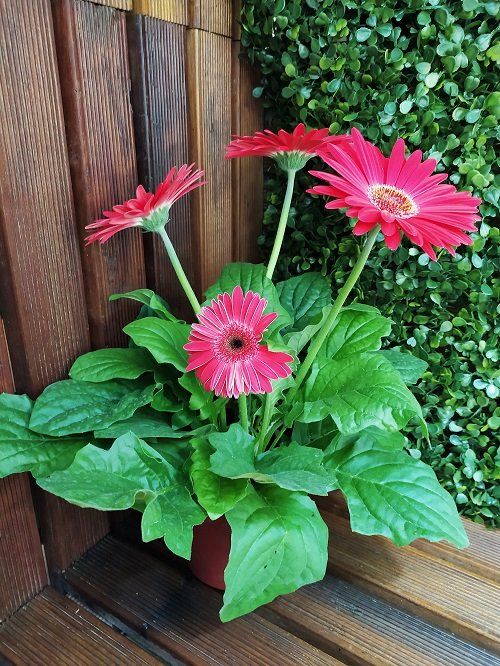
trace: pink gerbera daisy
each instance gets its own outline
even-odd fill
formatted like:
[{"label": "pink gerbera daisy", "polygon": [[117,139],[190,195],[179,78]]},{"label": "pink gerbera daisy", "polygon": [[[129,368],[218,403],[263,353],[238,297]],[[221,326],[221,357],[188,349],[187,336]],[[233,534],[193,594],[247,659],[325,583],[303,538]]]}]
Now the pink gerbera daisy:
[{"label": "pink gerbera daisy", "polygon": [[179,168],[173,167],[158,187],[155,193],[147,192],[141,184],[136,191],[136,197],[129,200],[120,205],[115,205],[112,210],[103,212],[104,218],[95,221],[84,228],[94,231],[86,239],[87,246],[96,241],[103,243],[120,231],[127,228],[139,226],[149,231],[156,231],[164,226],[168,222],[170,209],[174,202],[192,190],[204,184],[202,180],[204,172],[198,169],[193,170],[194,164],[190,165],[183,165]]},{"label": "pink gerbera daisy", "polygon": [[280,167],[286,170],[291,169],[300,170],[312,156],[319,155],[325,144],[334,143],[342,144],[350,141],[349,135],[329,136],[329,129],[314,129],[307,131],[305,125],[301,123],[290,133],[282,129],[276,134],[269,130],[259,131],[252,136],[235,136],[226,149],[226,158],[253,156],[270,157],[276,160]]},{"label": "pink gerbera daisy", "polygon": [[288,377],[291,373],[290,363],[294,360],[292,356],[283,352],[269,350],[267,344],[261,344],[262,334],[277,317],[276,313],[263,314],[267,301],[258,294],[251,291],[243,293],[241,286],[236,286],[230,296],[227,292],[219,295],[208,305],[203,307],[197,315],[199,323],[192,325],[189,341],[184,347],[188,352],[189,361],[186,371],[194,370],[196,375],[206,390],[225,397],[238,397],[242,394],[257,393],[270,393],[272,389],[271,380]]},{"label": "pink gerbera daisy", "polygon": [[482,201],[467,191],[460,192],[452,185],[443,183],[448,174],[433,174],[436,164],[434,159],[422,160],[422,152],[418,150],[405,158],[405,142],[401,139],[397,140],[388,159],[374,145],[364,139],[357,129],[353,128],[351,134],[353,143],[340,146],[330,145],[322,153],[322,159],[340,175],[311,170],[311,174],[329,183],[315,186],[308,192],[334,197],[326,204],[326,208],[346,208],[346,216],[358,219],[353,231],[357,235],[365,234],[379,224],[388,247],[393,250],[398,248],[403,234],[420,247],[435,261],[436,257],[433,247],[444,248],[455,255],[455,247],[462,244],[470,245],[473,240],[464,232],[476,230],[475,222],[480,219],[477,207]]}]

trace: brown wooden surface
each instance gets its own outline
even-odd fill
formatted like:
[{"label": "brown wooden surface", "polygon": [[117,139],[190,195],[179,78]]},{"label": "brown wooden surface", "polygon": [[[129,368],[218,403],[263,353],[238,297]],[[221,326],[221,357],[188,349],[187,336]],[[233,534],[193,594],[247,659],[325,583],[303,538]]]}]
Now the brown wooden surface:
[{"label": "brown wooden surface", "polygon": [[189,0],[133,0],[133,6],[134,12],[165,20],[171,22],[184,25],[188,25],[189,17]]},{"label": "brown wooden surface", "polygon": [[[54,4],[55,33],[58,45],[59,66],[65,116],[77,222],[82,245],[86,234],[84,226],[100,216],[102,211],[133,196],[137,185],[137,177],[131,107],[129,95],[130,81],[128,64],[125,14],[109,7],[102,7],[80,0],[60,0]],[[126,230],[103,245],[95,244],[83,250],[83,266],[92,346],[96,348],[125,344],[126,339],[121,329],[137,312],[137,305],[127,300],[108,302],[110,293],[121,293],[145,286],[145,276],[141,232],[137,230]]]},{"label": "brown wooden surface", "polygon": [[[107,6],[123,10],[128,10],[128,11],[132,10],[133,0],[85,0],[85,1],[100,5]],[[60,0],[56,0],[57,3]]]},{"label": "brown wooden surface", "polygon": [[205,291],[218,277],[223,266],[232,260],[232,236],[231,165],[224,157],[224,150],[231,133],[231,42],[229,38],[190,28],[187,33],[188,115],[191,159],[205,169],[208,184],[192,193],[192,213],[195,275],[197,292]]},{"label": "brown wooden surface", "polygon": [[294,666],[335,665],[337,661],[257,615],[248,616],[226,624],[219,623],[218,612],[221,602],[220,594],[195,580],[191,575],[108,536],[97,545],[66,574],[68,582],[93,603],[116,616],[127,625],[142,632],[145,637],[164,648],[185,663],[197,666],[208,664],[259,665],[289,664]]},{"label": "brown wooden surface", "polygon": [[[233,186],[232,193],[233,215],[233,259],[239,261],[259,261],[257,239],[261,229],[263,206],[263,181],[262,160],[258,158],[244,158],[232,160],[232,170]],[[256,71],[245,58],[240,57],[241,47],[240,42],[233,42],[232,50],[233,86],[233,101],[232,134],[243,135],[251,134],[262,128],[262,111],[259,103],[252,95],[252,90],[257,84],[258,76]]]},{"label": "brown wooden surface", "polygon": [[189,23],[191,27],[198,28],[208,32],[222,35],[232,37],[232,0],[190,0],[190,6]]},{"label": "brown wooden surface", "polygon": [[47,588],[21,609],[5,623],[0,626],[0,655],[16,666],[95,666],[96,664],[131,665],[159,664],[160,661],[105,624],[73,601],[61,595],[51,588]]}]

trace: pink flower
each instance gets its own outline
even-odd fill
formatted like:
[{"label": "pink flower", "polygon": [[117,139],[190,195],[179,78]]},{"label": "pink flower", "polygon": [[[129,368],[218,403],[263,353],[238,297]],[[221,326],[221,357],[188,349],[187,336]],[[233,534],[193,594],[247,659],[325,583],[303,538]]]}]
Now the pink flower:
[{"label": "pink flower", "polygon": [[276,313],[262,314],[268,302],[258,294],[251,291],[243,293],[241,287],[237,285],[230,296],[227,292],[219,295],[200,311],[197,316],[200,323],[192,325],[189,341],[184,347],[188,352],[189,361],[186,371],[194,370],[196,375],[206,390],[225,397],[238,397],[242,394],[257,393],[268,393],[272,391],[271,380],[286,377],[292,373],[289,365],[293,360],[292,356],[283,352],[269,350],[267,344],[261,344],[262,334],[277,317]]},{"label": "pink flower", "polygon": [[192,190],[206,183],[202,180],[204,172],[198,169],[193,170],[194,164],[191,165],[183,165],[179,168],[173,167],[169,172],[154,194],[145,190],[142,184],[138,186],[135,197],[119,205],[115,205],[112,210],[103,212],[104,218],[95,221],[84,228],[88,230],[96,230],[86,238],[86,246],[96,241],[103,243],[121,230],[138,226],[150,231],[155,231],[164,226],[168,221],[170,208],[177,200]]},{"label": "pink flower", "polygon": [[452,185],[442,183],[447,178],[447,174],[433,174],[436,164],[434,159],[422,160],[422,152],[418,150],[405,158],[405,142],[400,138],[396,142],[388,159],[374,145],[364,139],[358,130],[353,128],[351,134],[353,143],[340,146],[328,146],[322,153],[322,159],[340,175],[318,171],[311,171],[312,175],[326,181],[329,185],[317,185],[308,191],[312,193],[330,196],[334,199],[326,203],[326,208],[346,208],[346,216],[358,219],[353,231],[355,235],[363,235],[380,223],[387,247],[393,250],[398,248],[403,234],[420,247],[435,261],[436,255],[432,245],[446,250],[455,255],[455,247],[462,244],[470,245],[473,240],[464,232],[477,230],[474,222],[480,219],[477,213],[480,200],[467,191],[460,192]]},{"label": "pink flower", "polygon": [[275,159],[281,167],[285,169],[292,168],[297,169],[302,168],[311,157],[319,154],[325,145],[332,143],[342,144],[350,141],[349,135],[329,136],[329,129],[314,129],[307,131],[305,125],[301,123],[290,133],[282,129],[276,134],[269,130],[260,131],[251,136],[235,136],[226,149],[226,158],[253,156],[270,157]]}]

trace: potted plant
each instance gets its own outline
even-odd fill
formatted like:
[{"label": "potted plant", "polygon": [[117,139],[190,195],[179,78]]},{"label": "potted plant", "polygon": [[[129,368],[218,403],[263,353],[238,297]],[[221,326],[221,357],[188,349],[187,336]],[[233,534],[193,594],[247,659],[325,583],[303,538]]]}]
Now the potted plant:
[{"label": "potted plant", "polygon": [[[79,506],[109,511],[133,508],[141,513],[143,541],[162,538],[174,554],[190,559],[194,529],[193,566],[196,575],[225,590],[221,619],[226,622],[301,586],[322,579],[326,570],[328,531],[312,498],[340,489],[347,501],[353,530],[366,534],[382,534],[401,546],[421,537],[434,541],[444,539],[462,549],[468,541],[452,498],[441,488],[431,468],[409,456],[401,430],[412,418],[427,433],[420,407],[408,387],[424,373],[425,363],[404,352],[382,348],[382,339],[390,333],[391,322],[372,307],[347,300],[378,237],[394,250],[405,236],[436,261],[435,247],[454,252],[455,246],[472,242],[466,232],[474,231],[479,200],[444,183],[446,174],[434,174],[435,162],[417,151],[408,157],[400,138],[387,158],[354,128],[349,135],[329,136],[327,130],[309,130],[300,124],[293,132],[259,132],[251,137],[236,137],[228,147],[227,157],[270,156],[287,174],[288,182],[275,242],[268,265],[241,263],[228,264],[200,304],[188,281],[166,231],[170,209],[177,199],[203,184],[203,173],[190,165],[172,169],[154,194],[138,187],[136,197],[104,213],[104,218],[89,225],[88,243],[103,242],[125,228],[136,226],[159,234],[197,320],[191,325],[178,319],[159,296],[146,289],[110,297],[134,299],[143,305],[139,316],[125,327],[131,346],[123,349],[103,349],[84,354],[73,363],[68,379],[49,385],[33,403],[28,396],[0,395],[0,477],[29,470],[42,488]],[[352,233],[367,236],[346,282],[332,298],[330,283],[319,274],[310,272],[276,283],[272,278],[286,229],[296,173],[316,154],[332,169],[313,173],[322,181],[311,192],[329,197],[327,208],[345,208],[347,217],[357,219]]]}]

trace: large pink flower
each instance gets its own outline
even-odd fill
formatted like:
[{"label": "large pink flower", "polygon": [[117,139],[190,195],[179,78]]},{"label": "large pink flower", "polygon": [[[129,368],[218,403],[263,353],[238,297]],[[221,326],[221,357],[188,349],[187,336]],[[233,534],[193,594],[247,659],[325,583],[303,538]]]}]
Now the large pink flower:
[{"label": "large pink flower", "polygon": [[226,293],[220,295],[198,313],[199,323],[192,325],[189,341],[184,347],[188,352],[189,361],[186,372],[194,370],[196,375],[206,390],[225,397],[238,397],[242,394],[257,393],[268,393],[272,391],[271,380],[288,377],[291,373],[290,363],[294,360],[292,356],[283,352],[269,350],[267,345],[261,343],[263,333],[276,317],[276,313],[263,314],[267,301],[258,294],[251,291],[244,293],[238,285],[230,295]]},{"label": "large pink flower", "polygon": [[329,129],[316,129],[306,130],[305,124],[299,123],[291,133],[281,129],[276,134],[269,130],[259,131],[250,136],[235,136],[226,149],[226,158],[233,158],[251,156],[271,157],[276,160],[282,168],[302,168],[310,158],[321,153],[325,145],[332,143],[342,144],[350,141],[349,135],[329,136]]},{"label": "large pink flower", "polygon": [[115,205],[112,210],[103,212],[104,218],[95,221],[84,228],[94,231],[86,239],[87,246],[96,241],[103,243],[120,231],[127,228],[139,226],[152,231],[164,226],[168,221],[169,212],[172,205],[180,198],[192,190],[204,184],[202,180],[204,172],[198,169],[193,170],[194,164],[190,165],[183,165],[179,168],[173,167],[158,187],[155,193],[147,192],[142,185],[138,186],[135,197],[119,205]]},{"label": "large pink flower", "polygon": [[326,208],[346,208],[346,216],[358,219],[353,231],[357,235],[365,234],[380,223],[387,247],[394,250],[398,248],[403,234],[420,247],[435,261],[436,257],[433,246],[447,249],[451,254],[455,254],[455,247],[462,244],[468,245],[473,242],[465,232],[476,231],[475,221],[479,220],[478,209],[481,200],[467,191],[460,192],[452,185],[443,183],[448,174],[433,174],[436,164],[434,159],[422,160],[422,152],[418,150],[405,158],[405,142],[400,138],[396,142],[388,159],[374,145],[364,139],[354,127],[351,132],[352,142],[337,146],[333,145],[326,147],[321,156],[339,175],[311,170],[311,174],[329,183],[315,186],[309,192],[334,197],[326,204]]}]

